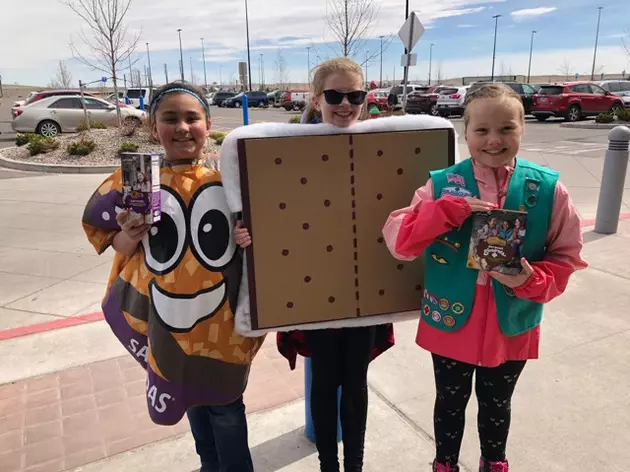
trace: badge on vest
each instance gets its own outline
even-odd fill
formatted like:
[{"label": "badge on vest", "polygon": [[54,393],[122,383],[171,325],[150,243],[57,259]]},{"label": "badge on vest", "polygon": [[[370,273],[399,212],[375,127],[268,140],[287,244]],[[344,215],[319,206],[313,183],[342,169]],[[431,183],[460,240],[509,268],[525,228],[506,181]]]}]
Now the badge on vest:
[{"label": "badge on vest", "polygon": [[443,321],[444,325],[450,328],[454,327],[456,323],[456,321],[452,316],[448,315],[444,317]]},{"label": "badge on vest", "polygon": [[461,175],[452,173],[448,173],[446,174],[447,178],[447,182],[456,184],[456,185],[464,187],[466,185],[465,182],[465,178]]},{"label": "badge on vest", "polygon": [[464,313],[464,308],[463,304],[459,302],[455,302],[452,306],[452,312],[456,315],[460,315]]},{"label": "badge on vest", "polygon": [[464,187],[453,186],[444,187],[441,191],[440,197],[447,195],[457,197],[461,197],[463,198],[470,197],[474,194],[472,192]]}]

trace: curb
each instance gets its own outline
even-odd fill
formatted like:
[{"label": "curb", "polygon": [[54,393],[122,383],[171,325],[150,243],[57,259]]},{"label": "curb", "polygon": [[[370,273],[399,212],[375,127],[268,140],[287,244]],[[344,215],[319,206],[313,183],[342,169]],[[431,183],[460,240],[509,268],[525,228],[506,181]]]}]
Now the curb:
[{"label": "curb", "polygon": [[586,129],[613,129],[618,126],[625,126],[630,128],[630,123],[623,122],[607,123],[598,123],[592,122],[590,123],[561,123],[559,126],[563,128]]},{"label": "curb", "polygon": [[0,330],[0,341],[2,341],[15,338],[54,330],[103,320],[104,316],[102,312],[96,312],[87,314],[59,319],[5,330]]},{"label": "curb", "polygon": [[36,164],[14,160],[7,158],[2,155],[2,151],[9,149],[15,149],[16,146],[11,147],[0,150],[0,166],[14,170],[47,173],[89,174],[103,174],[115,172],[119,167],[117,166],[85,166],[58,164]]}]

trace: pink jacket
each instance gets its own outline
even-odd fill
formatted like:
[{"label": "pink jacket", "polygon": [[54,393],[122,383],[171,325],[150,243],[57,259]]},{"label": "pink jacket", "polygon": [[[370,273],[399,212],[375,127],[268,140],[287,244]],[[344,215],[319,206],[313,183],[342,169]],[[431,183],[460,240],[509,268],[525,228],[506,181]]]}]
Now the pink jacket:
[{"label": "pink jacket", "polygon": [[[420,319],[416,340],[419,346],[433,353],[471,364],[487,367],[494,367],[511,360],[524,360],[538,358],[539,349],[540,327],[514,337],[507,337],[500,331],[490,276],[480,270],[472,310],[467,322],[459,331],[447,332],[434,328]],[[542,303],[547,303],[564,292],[572,272],[588,267],[580,255],[583,244],[579,217],[566,188],[558,181],[555,193],[552,217],[547,236],[547,253],[542,261],[531,263],[534,273],[526,283],[514,289],[516,296]],[[403,260],[411,260],[419,256],[433,241],[436,237],[463,223],[472,214],[465,199],[448,196],[433,200],[433,186],[430,179],[426,185],[416,191],[410,206],[391,213],[383,229],[383,233],[387,246],[394,257]],[[507,189],[514,168],[507,166],[496,169],[483,167],[473,162],[474,172],[482,200],[503,206],[505,195],[501,189]]]}]

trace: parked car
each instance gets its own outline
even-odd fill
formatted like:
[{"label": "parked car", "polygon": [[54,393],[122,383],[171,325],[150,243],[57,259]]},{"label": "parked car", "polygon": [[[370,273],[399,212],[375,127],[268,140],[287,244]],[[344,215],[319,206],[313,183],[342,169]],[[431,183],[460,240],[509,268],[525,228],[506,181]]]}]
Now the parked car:
[{"label": "parked car", "polygon": [[388,90],[384,89],[375,89],[368,92],[367,97],[367,105],[369,110],[372,106],[376,106],[380,111],[388,110]]},{"label": "parked car", "polygon": [[[11,125],[14,131],[24,133],[37,133],[47,137],[53,137],[63,132],[75,132],[80,124],[86,120],[80,96],[53,96],[38,101],[24,107],[20,107],[12,121]],[[85,97],[84,102],[90,119],[114,126],[118,124],[116,106],[102,99],[94,97]],[[143,111],[121,104],[121,112],[123,120],[134,120],[141,121],[145,115]]]},{"label": "parked car", "polygon": [[281,102],[282,96],[284,92],[283,90],[278,90],[268,93],[267,95],[269,102],[270,106],[272,106],[275,108],[281,107]]},{"label": "parked car", "polygon": [[536,92],[544,85],[552,85],[548,83],[538,83],[536,84],[530,84],[534,89]]},{"label": "parked car", "polygon": [[418,90],[408,94],[405,112],[410,114],[423,113],[431,114],[435,116],[438,116],[437,101],[441,91],[449,87],[441,85],[437,85],[435,86],[428,86],[421,90]]},{"label": "parked car", "polygon": [[214,94],[212,101],[210,104],[213,105],[220,107],[224,106],[224,103],[226,99],[230,98],[235,96],[237,94],[235,92],[231,92],[219,91]]},{"label": "parked car", "polygon": [[463,115],[465,107],[465,99],[469,86],[461,86],[457,87],[448,87],[440,90],[439,96],[436,103],[437,107],[437,111],[440,116]]},{"label": "parked car", "polygon": [[[402,108],[404,87],[401,85],[389,88],[388,105],[390,109],[394,110]],[[407,85],[407,95],[413,92],[421,91],[427,87],[420,84],[415,84],[411,83]]]},{"label": "parked car", "polygon": [[[107,101],[115,104],[116,102],[116,94],[114,93],[109,93],[105,98]],[[124,92],[119,90],[118,95],[118,102],[124,104],[125,100],[124,99]]]},{"label": "parked car", "polygon": [[224,101],[224,106],[232,108],[238,108],[242,107],[243,103],[243,96],[247,94],[248,100],[248,107],[267,107],[269,103],[266,92],[256,91],[252,91],[250,92],[242,92]]},{"label": "parked car", "polygon": [[128,88],[125,93],[124,98],[126,104],[135,108],[140,108],[140,97],[143,97],[143,102],[145,107],[149,105],[152,94],[155,91],[149,88],[143,87],[141,88]]},{"label": "parked car", "polygon": [[284,92],[281,97],[280,101],[283,108],[287,111],[295,110],[299,110],[298,106],[301,101],[307,102],[308,90],[290,90]]},{"label": "parked car", "polygon": [[568,82],[563,84],[542,86],[534,98],[534,105],[532,113],[539,121],[544,121],[550,117],[563,117],[565,121],[574,122],[588,116],[592,116],[607,112],[615,114],[625,106],[621,98],[590,82]]},{"label": "parked car", "polygon": [[[14,103],[13,108],[17,108],[22,106],[26,106],[48,97],[57,96],[80,95],[80,90],[69,90],[63,89],[61,90],[48,90],[44,91],[30,92],[26,99],[22,101],[18,101]],[[90,97],[94,96],[92,93],[84,91],[82,95]]]},{"label": "parked car", "polygon": [[[520,96],[525,110],[525,115],[530,115],[533,108],[533,98],[536,92],[536,90],[530,85],[525,83],[515,82],[501,82],[505,85],[511,88]],[[474,91],[491,82],[476,82],[470,86],[468,93],[472,93]]]},{"label": "parked car", "polygon": [[630,80],[606,80],[602,81],[593,82],[600,86],[605,90],[614,94],[621,97],[626,107],[630,107]]}]

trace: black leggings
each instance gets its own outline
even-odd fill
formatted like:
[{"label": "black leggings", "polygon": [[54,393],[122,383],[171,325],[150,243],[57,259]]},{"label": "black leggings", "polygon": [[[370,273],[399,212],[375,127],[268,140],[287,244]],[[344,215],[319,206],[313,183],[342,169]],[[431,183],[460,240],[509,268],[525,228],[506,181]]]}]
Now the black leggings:
[{"label": "black leggings", "polygon": [[460,362],[433,354],[433,362],[437,395],[434,410],[434,425],[436,444],[436,460],[441,463],[456,466],[458,462],[465,424],[465,410],[472,391],[473,373],[476,369],[475,390],[478,401],[478,429],[482,456],[489,461],[505,461],[506,447],[511,417],[511,399],[518,379],[525,365],[525,361],[511,361],[494,368],[486,368]]},{"label": "black leggings", "polygon": [[374,345],[376,327],[347,328],[336,330],[305,330],[307,343],[311,353],[312,376],[311,395],[311,411],[322,472],[334,472],[339,471],[337,444],[337,388],[342,386],[341,413],[342,435],[344,446],[344,471],[349,472],[361,472],[363,463],[363,456],[368,404],[367,371]]}]

